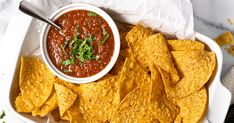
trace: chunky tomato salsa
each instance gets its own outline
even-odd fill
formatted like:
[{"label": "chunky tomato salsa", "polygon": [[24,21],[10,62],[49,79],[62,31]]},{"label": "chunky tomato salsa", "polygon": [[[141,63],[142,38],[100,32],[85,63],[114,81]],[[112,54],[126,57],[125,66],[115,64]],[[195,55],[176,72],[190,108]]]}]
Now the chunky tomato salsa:
[{"label": "chunky tomato salsa", "polygon": [[66,13],[62,15],[54,21],[63,29],[59,31],[52,27],[49,30],[47,38],[47,47],[49,56],[53,64],[60,70],[64,73],[70,76],[77,77],[86,77],[91,76],[96,74],[105,68],[110,61],[112,57],[114,50],[114,37],[111,29],[107,22],[103,18],[97,14],[93,12],[84,10],[74,10]]}]

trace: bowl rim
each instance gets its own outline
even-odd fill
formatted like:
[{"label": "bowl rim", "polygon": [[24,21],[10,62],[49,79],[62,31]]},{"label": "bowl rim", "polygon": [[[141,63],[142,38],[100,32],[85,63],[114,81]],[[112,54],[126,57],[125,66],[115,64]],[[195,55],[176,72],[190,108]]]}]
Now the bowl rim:
[{"label": "bowl rim", "polygon": [[120,51],[120,35],[117,27],[113,19],[103,10],[93,5],[84,3],[73,3],[75,4],[70,4],[63,7],[55,11],[50,17],[50,19],[54,21],[56,19],[65,13],[74,10],[86,10],[94,12],[101,16],[108,24],[110,27],[113,33],[114,37],[114,51],[111,59],[104,69],[94,75],[86,77],[80,77],[82,78],[76,77],[74,77],[67,75],[55,67],[55,66],[50,59],[47,50],[47,45],[46,40],[48,32],[51,26],[47,24],[43,27],[42,32],[40,38],[40,48],[42,55],[43,60],[48,67],[55,75],[64,80],[72,83],[81,84],[89,83],[97,80],[104,76],[112,69],[116,62]]}]

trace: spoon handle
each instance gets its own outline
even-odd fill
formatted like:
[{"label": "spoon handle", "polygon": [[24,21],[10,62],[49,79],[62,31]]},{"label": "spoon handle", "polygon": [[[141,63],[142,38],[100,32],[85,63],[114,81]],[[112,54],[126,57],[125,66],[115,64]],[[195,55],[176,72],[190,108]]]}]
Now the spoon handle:
[{"label": "spoon handle", "polygon": [[60,30],[62,29],[52,21],[49,19],[45,18],[41,12],[36,9],[28,2],[24,0],[22,1],[21,1],[19,6],[19,10],[26,14],[38,19],[47,23],[51,25]]}]

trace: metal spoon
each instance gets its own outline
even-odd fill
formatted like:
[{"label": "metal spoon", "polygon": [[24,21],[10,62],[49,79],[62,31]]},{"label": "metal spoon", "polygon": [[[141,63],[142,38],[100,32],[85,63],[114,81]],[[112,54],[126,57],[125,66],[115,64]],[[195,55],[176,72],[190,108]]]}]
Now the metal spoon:
[{"label": "metal spoon", "polygon": [[47,23],[51,25],[56,28],[56,29],[61,30],[61,27],[59,26],[49,19],[43,16],[44,15],[40,12],[33,6],[28,2],[23,0],[23,1],[20,2],[19,6],[19,10],[28,15],[38,19]]}]

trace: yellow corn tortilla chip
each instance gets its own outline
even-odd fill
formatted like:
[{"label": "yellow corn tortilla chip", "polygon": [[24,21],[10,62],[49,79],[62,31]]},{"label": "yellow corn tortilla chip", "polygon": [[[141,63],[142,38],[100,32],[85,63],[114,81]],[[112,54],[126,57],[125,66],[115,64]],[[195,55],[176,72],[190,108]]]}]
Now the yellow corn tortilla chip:
[{"label": "yellow corn tortilla chip", "polygon": [[184,123],[190,123],[194,122],[194,123],[199,121],[203,116],[205,112],[207,104],[208,99],[207,94],[205,87],[204,87],[199,90],[188,96],[184,98],[177,99],[177,104],[179,105],[180,109],[180,117],[182,117]]},{"label": "yellow corn tortilla chip", "polygon": [[183,123],[182,118],[180,114],[181,113],[179,113],[176,118],[174,122],[175,123]]},{"label": "yellow corn tortilla chip", "polygon": [[202,43],[197,41],[189,40],[168,40],[167,43],[168,41],[168,46],[169,50],[175,51],[188,50],[203,50],[205,49],[205,45]]},{"label": "yellow corn tortilla chip", "polygon": [[[173,81],[170,81],[172,85],[178,83],[176,82],[180,79],[179,78],[177,71],[174,66],[173,59],[172,61],[171,55],[167,46],[167,42],[166,41],[161,33],[157,33],[143,40],[142,47],[142,49],[146,51],[148,59],[152,61],[152,63],[153,63],[168,72],[171,73],[171,78],[172,76]],[[143,49],[146,48],[147,50]],[[138,60],[140,60],[139,58]]]},{"label": "yellow corn tortilla chip", "polygon": [[161,69],[159,69],[160,72],[163,78],[165,89],[167,96],[172,97],[177,97],[182,98],[180,97],[185,97],[199,90],[203,87],[205,83],[207,83],[212,74],[216,64],[215,54],[212,52],[203,51],[199,50],[191,50],[189,51],[173,51],[172,54],[173,58],[174,58],[177,69],[179,71],[179,75],[183,76],[179,82],[175,85],[170,85],[170,77],[169,73]]},{"label": "yellow corn tortilla chip", "polygon": [[151,110],[150,108],[151,115],[155,116],[160,122],[165,123],[173,123],[176,118],[176,117],[179,112],[179,108],[169,99],[165,96],[163,96],[158,100],[152,101],[152,99],[150,104]]},{"label": "yellow corn tortilla chip", "polygon": [[151,95],[150,95],[152,100],[158,100],[158,98],[161,98],[163,94],[164,88],[162,79],[160,74],[157,68],[153,63],[150,67],[151,75],[151,81],[150,79],[151,83],[151,87],[152,85],[151,90]]},{"label": "yellow corn tortilla chip", "polygon": [[77,98],[73,104],[64,114],[62,118],[64,120],[70,121],[70,123],[79,123],[88,122],[84,120],[82,116],[81,111],[79,108],[79,98]]},{"label": "yellow corn tortilla chip", "polygon": [[[46,65],[42,63],[40,59],[37,57],[21,57],[21,64],[20,71],[19,80],[21,95],[16,102],[16,106],[17,111],[22,112],[29,112],[36,108],[41,107],[46,101],[49,97],[51,93],[53,88],[53,84],[55,79],[55,75],[48,69]],[[28,105],[24,105],[28,108],[18,107],[19,105],[24,106],[23,104],[27,104]],[[19,101],[20,100],[26,103],[21,104],[17,104]]]},{"label": "yellow corn tortilla chip", "polygon": [[71,90],[73,91],[71,92],[75,92],[73,93],[77,94],[79,93],[79,85],[68,82],[57,77],[55,80],[55,83],[62,85]]},{"label": "yellow corn tortilla chip", "polygon": [[134,122],[138,123],[143,122],[149,123],[153,121],[157,122],[157,118],[154,117],[149,111],[149,102],[150,88],[150,84],[145,84],[147,85],[140,86],[136,88],[127,95],[118,107],[111,118],[110,122],[113,123],[118,123],[125,122],[129,123]]},{"label": "yellow corn tortilla chip", "polygon": [[81,111],[82,114],[81,119],[87,120],[90,121],[95,121],[104,122],[109,120],[112,113],[115,108],[119,103],[117,96],[117,87],[118,83],[119,75],[114,75],[116,76],[111,75],[107,75],[96,82],[85,84],[80,85],[80,92],[81,90],[79,97],[79,109],[83,109]]},{"label": "yellow corn tortilla chip", "polygon": [[149,29],[148,29],[142,25],[139,24],[137,25],[131,30],[130,31],[127,35],[126,39],[130,47],[132,52],[135,59],[134,60],[139,63],[142,67],[147,68],[151,61],[147,55],[148,54],[144,51],[148,48],[144,48],[142,45],[143,40],[142,42],[142,40],[153,34],[153,31]]},{"label": "yellow corn tortilla chip", "polygon": [[15,102],[16,110],[19,112],[27,112],[27,113],[32,111],[33,108],[34,110],[34,105],[30,102],[29,102],[25,99],[23,98],[21,92],[16,98]]},{"label": "yellow corn tortilla chip", "polygon": [[214,39],[220,46],[231,44],[232,44],[232,43],[234,40],[232,33],[229,31],[226,32],[220,35]]},{"label": "yellow corn tortilla chip", "polygon": [[61,118],[65,112],[66,111],[70,108],[76,99],[77,97],[77,95],[71,91],[71,90],[67,88],[62,85],[55,83],[54,82],[54,86],[57,97],[59,110],[60,112],[60,114]]},{"label": "yellow corn tortilla chip", "polygon": [[179,108],[169,99],[167,97],[164,91],[163,85],[163,81],[159,72],[156,66],[152,66],[150,70],[151,70],[151,85],[150,102],[149,104],[150,108],[150,114],[156,117],[157,117],[158,120],[163,123],[172,123],[175,119],[179,111]]},{"label": "yellow corn tortilla chip", "polygon": [[[72,107],[72,105],[63,115],[61,118],[63,120],[70,121],[70,116],[67,111]],[[74,108],[74,107],[73,106],[73,108]]]},{"label": "yellow corn tortilla chip", "polygon": [[134,44],[137,42],[141,41],[141,39],[143,39],[153,34],[153,31],[147,28],[140,24],[139,24],[135,26],[128,32],[128,33],[126,37],[126,39],[130,47],[134,47]]},{"label": "yellow corn tortilla chip", "polygon": [[53,91],[48,99],[42,106],[38,108],[33,110],[32,112],[32,116],[36,116],[39,115],[40,117],[44,117],[46,115],[50,112],[57,108],[58,106],[57,97],[55,91]]},{"label": "yellow corn tortilla chip", "polygon": [[145,70],[140,66],[136,63],[130,59],[128,58],[127,57],[123,67],[119,81],[119,88],[118,90],[120,98],[119,97],[120,101],[130,92],[135,88],[139,86],[146,85],[144,84],[149,84],[150,82],[149,76]]}]

